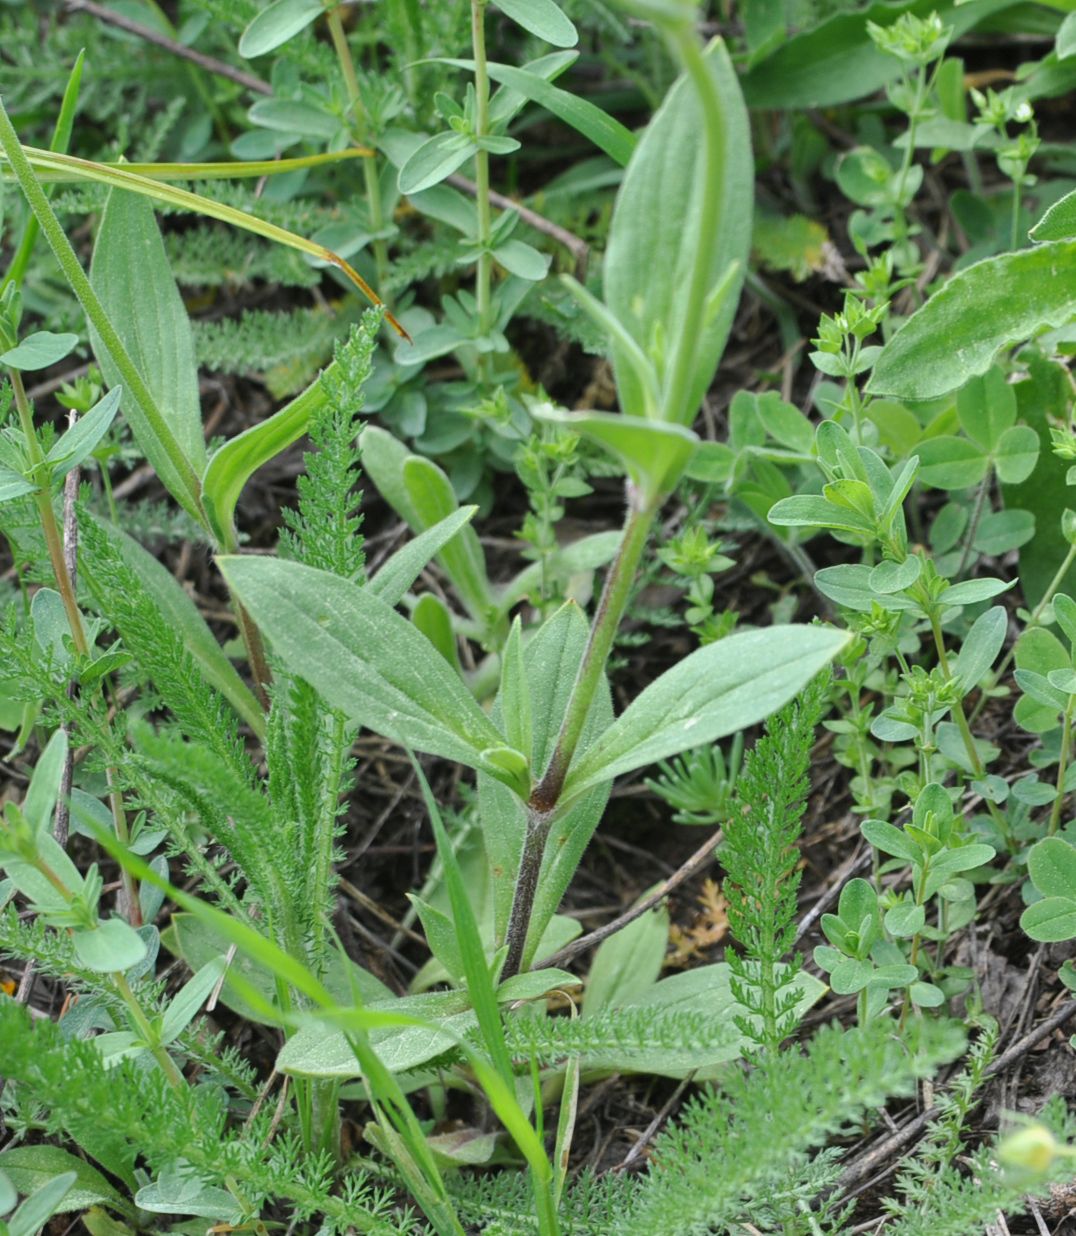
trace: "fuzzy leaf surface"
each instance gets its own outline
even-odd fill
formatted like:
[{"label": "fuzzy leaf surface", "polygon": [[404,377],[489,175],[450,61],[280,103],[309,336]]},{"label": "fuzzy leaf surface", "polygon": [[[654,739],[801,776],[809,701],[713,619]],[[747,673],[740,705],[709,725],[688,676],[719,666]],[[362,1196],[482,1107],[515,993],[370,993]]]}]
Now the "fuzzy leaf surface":
[{"label": "fuzzy leaf surface", "polygon": [[985,259],[958,273],[901,327],[883,349],[868,385],[870,393],[910,400],[929,400],[954,391],[970,378],[987,372],[1001,347],[1028,339],[1043,327],[1063,327],[1076,316],[1076,241],[1064,240]]},{"label": "fuzzy leaf surface", "polygon": [[828,628],[788,625],[741,633],[697,650],[646,688],[568,773],[563,802],[601,782],[690,748],[702,745],[760,721],[794,695],[849,642],[847,633]]},{"label": "fuzzy leaf surface", "polygon": [[331,706],[341,709],[354,721],[399,743],[504,777],[483,755],[484,751],[506,747],[503,739],[458,677],[424,636],[405,619],[369,591],[333,575],[292,562],[248,557],[219,558],[221,571],[290,671],[310,682]]},{"label": "fuzzy leaf surface", "polygon": [[[709,263],[707,289],[715,289],[736,264],[742,273],[749,251],[753,194],[753,165],[747,116],[735,72],[723,43],[715,40],[705,57],[720,97],[724,137],[724,166],[719,188],[706,183],[702,110],[697,93],[685,76],[680,77],[647,128],[630,161],[617,198],[604,267],[606,305],[647,356],[664,351],[663,363],[671,359],[670,351],[681,344],[689,297],[685,295],[698,260],[699,219],[707,194],[721,194],[716,238],[707,238]],[[722,306],[705,323],[698,337],[690,341],[694,359],[682,407],[662,409],[665,419],[691,424],[724,348],[736,306],[741,274],[736,275]],[[621,407],[631,415],[644,415],[647,396],[625,351],[614,344],[612,353]]]},{"label": "fuzzy leaf surface", "polygon": [[[196,360],[189,318],[173,277],[152,206],[145,196],[112,188],[109,193],[94,247],[90,279],[121,339],[188,460],[198,473],[205,466],[206,454],[201,421]],[[168,476],[159,463],[160,450],[135,400],[128,400],[124,411],[141,448],[167,484]],[[109,353],[91,328],[90,336],[96,358],[109,386],[121,385],[121,376]]]}]

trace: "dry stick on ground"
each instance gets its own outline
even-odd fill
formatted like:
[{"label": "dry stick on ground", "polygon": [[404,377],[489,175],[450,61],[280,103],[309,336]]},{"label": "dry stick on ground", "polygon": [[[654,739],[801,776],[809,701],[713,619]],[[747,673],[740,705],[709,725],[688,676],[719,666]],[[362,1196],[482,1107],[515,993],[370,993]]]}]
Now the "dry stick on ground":
[{"label": "dry stick on ground", "polygon": [[[842,1173],[839,1187],[844,1191],[864,1180],[882,1164],[887,1164],[886,1172],[896,1165],[886,1163],[920,1134],[936,1113],[932,1109],[916,1117],[898,1133],[890,1137],[847,1166]],[[994,1077],[1024,1055],[1041,1040],[1067,1021],[1076,1013],[1076,1000],[1068,1002],[1060,1009],[1022,1037],[998,1057],[986,1071],[986,1078]]]},{"label": "dry stick on ground", "polygon": [[72,11],[84,11],[104,22],[115,26],[221,77],[226,78],[252,91],[269,96],[274,92],[270,84],[223,61],[195,50],[155,30],[91,0],[67,0],[67,8]]},{"label": "dry stick on ground", "polygon": [[621,1171],[629,1170],[641,1157],[648,1146],[667,1119],[686,1088],[694,1080],[695,1072],[693,1071],[684,1078],[647,1127],[641,1136],[631,1148],[616,1170]]},{"label": "dry stick on ground", "polygon": [[719,828],[683,865],[664,881],[653,893],[606,925],[581,937],[547,958],[533,968],[538,969],[559,966],[598,944],[636,919],[655,906],[677,887],[699,871],[711,858],[714,850],[721,841],[723,830]]}]

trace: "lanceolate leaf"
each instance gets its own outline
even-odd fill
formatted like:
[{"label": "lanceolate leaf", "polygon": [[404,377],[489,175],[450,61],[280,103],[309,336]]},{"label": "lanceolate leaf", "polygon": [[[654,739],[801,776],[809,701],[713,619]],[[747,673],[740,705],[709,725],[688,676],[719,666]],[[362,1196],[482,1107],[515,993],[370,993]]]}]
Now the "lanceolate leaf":
[{"label": "lanceolate leaf", "polygon": [[221,572],[290,672],[309,681],[331,705],[344,711],[352,720],[405,745],[488,771],[498,779],[515,780],[484,758],[483,752],[505,748],[505,742],[457,675],[423,635],[404,618],[369,591],[333,575],[292,562],[250,557],[219,558]]},{"label": "lanceolate leaf", "polygon": [[280,46],[307,27],[324,9],[321,0],[276,0],[255,16],[245,29],[239,41],[238,50],[240,55],[249,58],[262,55]]},{"label": "lanceolate leaf", "polygon": [[[147,200],[131,193],[110,191],[96,239],[90,273],[91,282],[183,452],[197,472],[204,467],[206,456],[201,420],[197,368],[189,319],[172,275],[152,207]],[[122,382],[118,368],[99,338],[90,330],[95,353],[109,386]],[[123,409],[148,460],[157,466],[146,439],[147,431],[132,400],[127,400]]]},{"label": "lanceolate leaf", "polygon": [[578,40],[578,34],[572,23],[553,0],[496,0],[497,7],[525,30],[554,45],[565,48],[574,46]]},{"label": "lanceolate leaf", "polygon": [[[727,338],[748,253],[753,201],[753,168],[747,117],[735,72],[722,42],[714,41],[706,56],[721,103],[724,157],[718,184],[707,184],[703,111],[695,88],[683,75],[670,91],[633,154],[617,199],[604,266],[606,305],[657,367],[663,386],[677,346],[691,349],[691,363],[684,389],[672,397],[679,406],[662,408],[662,418],[690,425],[711,380]],[[707,262],[707,288],[711,293],[726,282],[724,302],[708,315],[695,338],[685,339],[684,325],[691,301],[688,291],[699,260]],[[638,378],[638,368],[613,341],[612,353],[622,411],[645,416],[648,400]],[[716,233],[698,236],[705,199],[719,194]]]},{"label": "lanceolate leaf", "polygon": [[1062,327],[1076,317],[1076,240],[1053,242],[983,260],[958,273],[900,328],[881,352],[868,388],[874,394],[912,400],[929,400],[956,390],[971,377],[987,372],[1000,348],[1029,338],[1044,327]]},{"label": "lanceolate leaf", "polygon": [[425,531],[416,536],[389,558],[368,583],[368,589],[391,606],[396,606],[432,558],[472,519],[478,508],[474,506],[464,506],[453,512]]},{"label": "lanceolate leaf", "polygon": [[694,652],[644,690],[569,772],[562,802],[603,781],[755,724],[791,698],[848,643],[849,634],[829,628],[791,625],[773,627],[732,636]]},{"label": "lanceolate leaf", "polygon": [[1076,238],[1076,190],[1073,190],[1051,206],[1045,213],[1041,220],[1031,229],[1030,236],[1035,242],[1044,242]]},{"label": "lanceolate leaf", "polygon": [[[548,72],[563,72],[563,62],[550,57],[544,57],[524,69],[491,61],[487,66],[489,77],[516,94],[538,104],[585,136],[621,166],[626,166],[636,146],[635,136],[626,127],[588,100],[554,85],[536,69],[541,68]],[[474,71],[474,60],[458,58],[437,58],[437,62],[470,71]]]}]

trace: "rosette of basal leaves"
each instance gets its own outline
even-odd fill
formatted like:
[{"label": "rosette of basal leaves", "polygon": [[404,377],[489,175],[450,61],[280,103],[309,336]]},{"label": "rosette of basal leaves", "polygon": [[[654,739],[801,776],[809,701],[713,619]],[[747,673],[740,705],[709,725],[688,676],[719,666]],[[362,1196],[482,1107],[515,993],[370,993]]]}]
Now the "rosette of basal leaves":
[{"label": "rosette of basal leaves", "polygon": [[616,203],[606,252],[604,304],[570,278],[568,284],[584,308],[607,333],[623,417],[590,412],[571,415],[572,425],[616,456],[646,499],[653,500],[670,492],[686,468],[697,444],[691,425],[721,357],[736,308],[750,241],[753,171],[747,115],[735,73],[723,42],[715,40],[705,51],[695,42],[691,6],[660,4],[652,15],[685,67],[632,154]]}]

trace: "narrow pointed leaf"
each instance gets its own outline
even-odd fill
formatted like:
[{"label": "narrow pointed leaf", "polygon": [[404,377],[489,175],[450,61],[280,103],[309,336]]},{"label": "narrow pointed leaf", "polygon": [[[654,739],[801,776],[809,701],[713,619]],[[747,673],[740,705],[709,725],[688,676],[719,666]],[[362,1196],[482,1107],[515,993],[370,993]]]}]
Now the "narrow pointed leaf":
[{"label": "narrow pointed leaf", "polygon": [[225,557],[218,560],[227,582],[257,623],[289,671],[311,683],[329,704],[344,711],[352,720],[402,744],[490,772],[495,777],[511,780],[501,769],[487,764],[482,752],[506,746],[504,740],[455,673],[424,636],[404,618],[368,590],[333,575],[292,562],[252,557]]},{"label": "narrow pointed leaf", "polygon": [[[197,368],[190,322],[171,271],[151,205],[142,197],[114,190],[109,195],[97,235],[90,272],[91,283],[112,320],[131,359],[143,377],[177,442],[196,471],[203,469],[206,455],[202,430]],[[122,383],[119,369],[92,328],[91,338],[98,361],[110,387]],[[125,410],[141,447],[156,466],[146,442],[147,429],[128,404]]]},{"label": "narrow pointed leaf", "polygon": [[565,802],[594,785],[757,723],[790,699],[848,643],[849,634],[831,628],[789,625],[772,627],[731,636],[694,652],[644,690],[569,772],[564,792]]}]

